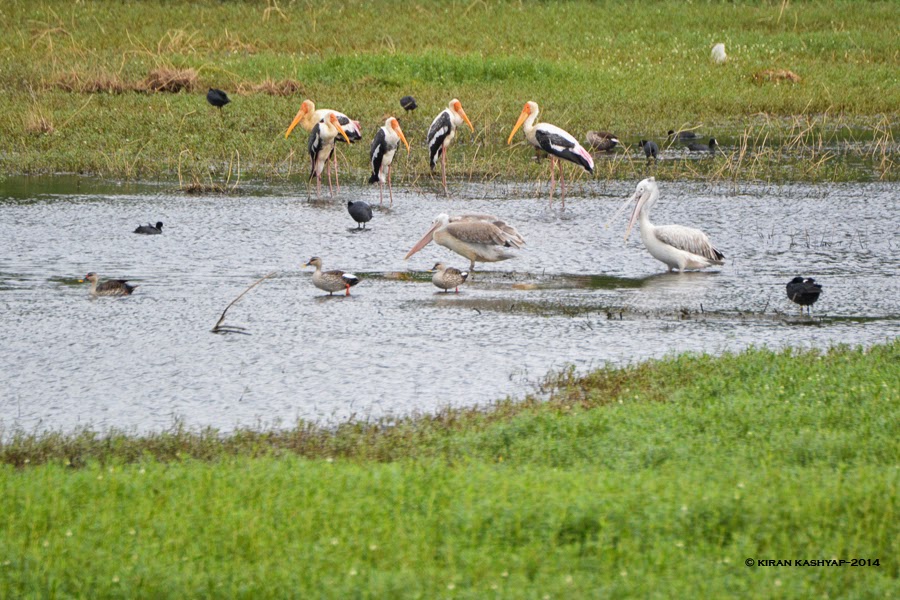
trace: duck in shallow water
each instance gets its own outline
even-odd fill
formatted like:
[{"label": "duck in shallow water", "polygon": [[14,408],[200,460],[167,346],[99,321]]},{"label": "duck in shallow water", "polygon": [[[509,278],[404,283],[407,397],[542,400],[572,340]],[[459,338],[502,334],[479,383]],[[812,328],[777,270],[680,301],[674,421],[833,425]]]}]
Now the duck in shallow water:
[{"label": "duck in shallow water", "polygon": [[801,315],[805,305],[811,316],[811,305],[817,301],[822,291],[822,285],[817,283],[813,278],[805,278],[798,276],[792,279],[786,286],[787,295],[790,300],[800,306]]},{"label": "duck in shallow water", "polygon": [[134,290],[139,286],[127,284],[127,280],[119,279],[113,279],[100,283],[98,274],[94,272],[89,272],[80,282],[87,281],[91,283],[90,296],[126,296],[131,295]]},{"label": "duck in shallow water", "polygon": [[346,296],[350,296],[350,287],[357,285],[360,279],[352,273],[348,273],[340,270],[322,271],[322,260],[318,257],[312,257],[302,266],[315,266],[315,271],[312,277],[313,284],[319,289],[329,292],[332,296],[334,292],[344,290]]},{"label": "duck in shallow water", "polygon": [[458,287],[464,283],[468,277],[468,272],[462,271],[453,267],[447,267],[442,263],[438,263],[430,270],[433,272],[432,283],[437,287],[447,292],[452,288],[455,288],[455,293],[458,293]]},{"label": "duck in shallow water", "polygon": [[162,232],[163,223],[160,221],[158,221],[155,226],[151,224],[143,225],[137,227],[133,232],[137,234],[145,234],[152,235],[161,234]]}]

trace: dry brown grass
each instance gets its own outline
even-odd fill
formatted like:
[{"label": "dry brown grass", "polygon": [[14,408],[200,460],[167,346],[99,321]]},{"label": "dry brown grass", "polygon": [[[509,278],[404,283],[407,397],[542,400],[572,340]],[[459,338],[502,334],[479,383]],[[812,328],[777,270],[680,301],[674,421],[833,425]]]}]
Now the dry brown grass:
[{"label": "dry brown grass", "polygon": [[198,76],[196,70],[192,69],[181,69],[160,67],[152,70],[144,80],[138,84],[137,90],[139,91],[176,93],[182,91],[192,91],[196,89],[198,81]]},{"label": "dry brown grass", "polygon": [[260,83],[244,82],[240,84],[237,89],[238,93],[243,94],[247,94],[260,93],[272,96],[291,96],[299,93],[303,93],[303,85],[298,80],[285,79],[278,81],[268,78]]},{"label": "dry brown grass", "polygon": [[101,73],[96,75],[90,76],[74,71],[61,74],[53,83],[52,87],[70,92],[83,93],[99,93],[120,94],[134,89],[134,87],[123,82],[119,76],[114,74]]},{"label": "dry brown grass", "polygon": [[790,70],[782,69],[767,69],[753,74],[752,78],[755,83],[760,84],[767,82],[778,84],[782,82],[788,82],[793,84],[800,83],[802,80],[800,76]]},{"label": "dry brown grass", "polygon": [[25,131],[30,134],[35,135],[43,135],[52,134],[55,130],[52,121],[47,117],[43,113],[40,109],[33,108],[26,114],[24,122]]}]

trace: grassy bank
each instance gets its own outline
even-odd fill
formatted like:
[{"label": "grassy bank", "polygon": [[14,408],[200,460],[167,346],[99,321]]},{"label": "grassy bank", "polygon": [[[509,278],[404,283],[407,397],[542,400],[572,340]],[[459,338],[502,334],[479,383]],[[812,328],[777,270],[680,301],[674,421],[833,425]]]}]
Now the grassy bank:
[{"label": "grassy bank", "polygon": [[[589,129],[612,129],[630,146],[643,137],[663,142],[669,128],[693,127],[722,141],[728,157],[698,162],[671,148],[657,170],[662,178],[717,178],[791,180],[896,179],[894,135],[900,122],[900,56],[893,42],[897,9],[893,2],[594,3],[345,2],[328,6],[305,2],[150,2],[130,3],[9,0],[0,9],[0,162],[4,171],[20,173],[77,172],[124,178],[179,177],[186,183],[225,183],[228,171],[254,177],[289,177],[306,175],[305,138],[285,140],[282,135],[303,98],[311,97],[322,106],[339,108],[363,122],[366,142],[345,152],[355,179],[364,179],[368,141],[387,114],[400,114],[399,96],[415,94],[421,109],[400,117],[415,152],[399,162],[394,181],[410,186],[428,177],[423,141],[429,122],[451,97],[460,97],[477,130],[461,136],[451,162],[454,177],[475,181],[542,177],[546,164],[534,165],[524,144],[508,149],[505,140],[525,100],[538,100],[545,118],[582,138]],[[633,152],[598,162],[597,178],[634,178],[646,171]],[[209,85],[229,90],[234,99],[221,116],[203,98]],[[764,71],[784,68],[801,76],[800,83],[766,81]],[[714,42],[725,42],[730,58],[726,65],[712,65],[708,54]]]},{"label": "grassy bank", "polygon": [[[0,478],[0,597],[283,597],[560,598],[583,597],[895,597],[900,590],[898,496],[900,341],[864,350],[840,348],[825,353],[757,350],[721,357],[682,356],[627,368],[601,370],[582,378],[561,375],[548,402],[503,402],[487,411],[457,411],[402,421],[394,426],[351,424],[329,431],[306,427],[290,432],[220,436],[180,431],[156,436],[7,436],[2,443]],[[745,559],[880,559],[877,567],[746,567]]]}]

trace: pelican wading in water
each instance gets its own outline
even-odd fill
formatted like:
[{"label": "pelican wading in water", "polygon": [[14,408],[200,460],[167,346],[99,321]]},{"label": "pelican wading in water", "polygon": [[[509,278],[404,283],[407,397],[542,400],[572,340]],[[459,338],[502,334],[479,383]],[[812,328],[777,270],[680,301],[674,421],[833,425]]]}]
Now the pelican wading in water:
[{"label": "pelican wading in water", "polygon": [[654,176],[641,181],[637,186],[636,191],[617,212],[610,221],[614,219],[633,202],[636,202],[624,237],[627,240],[635,223],[640,219],[640,232],[643,243],[652,256],[667,265],[670,271],[676,270],[680,272],[691,269],[701,269],[714,265],[724,264],[724,255],[713,246],[705,233],[697,229],[676,225],[654,226],[649,219],[649,211],[659,198],[659,189]]},{"label": "pelican wading in water", "polygon": [[350,287],[357,285],[360,281],[358,277],[351,273],[348,273],[340,270],[322,271],[322,260],[318,257],[312,257],[302,266],[315,266],[315,271],[312,277],[313,284],[319,289],[329,292],[330,295],[337,291],[345,290],[345,295],[350,297]]},{"label": "pelican wading in water", "polygon": [[407,254],[404,260],[409,258],[433,241],[470,260],[470,273],[474,272],[475,262],[495,262],[509,259],[517,256],[506,249],[513,248],[520,248],[525,245],[525,241],[516,229],[494,216],[480,213],[468,213],[452,216],[442,213],[435,218],[432,226]]},{"label": "pelican wading in water", "polygon": [[426,140],[429,150],[430,167],[433,173],[439,153],[440,154],[442,183],[445,194],[449,195],[446,180],[446,155],[448,147],[455,136],[457,128],[464,122],[468,125],[474,134],[474,127],[467,116],[459,100],[455,98],[449,102],[448,107],[436,116],[429,129]]},{"label": "pelican wading in water", "polygon": [[593,174],[594,166],[593,158],[572,135],[560,128],[548,123],[534,124],[540,111],[536,102],[529,101],[525,105],[508,139],[508,146],[518,129],[522,126],[527,141],[533,146],[550,154],[551,158],[551,174],[550,205],[552,206],[555,183],[555,168],[558,163],[560,177],[562,206],[565,207],[565,183],[562,164],[559,160],[566,160],[584,168],[589,174]]}]

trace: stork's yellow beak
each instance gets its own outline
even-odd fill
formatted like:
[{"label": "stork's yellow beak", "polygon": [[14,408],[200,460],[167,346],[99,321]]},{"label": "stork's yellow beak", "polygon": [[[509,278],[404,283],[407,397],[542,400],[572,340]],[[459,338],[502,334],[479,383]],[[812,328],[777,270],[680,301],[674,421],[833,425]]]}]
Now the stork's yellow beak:
[{"label": "stork's yellow beak", "polygon": [[530,114],[530,107],[526,104],[517,121],[508,139],[508,146],[511,142],[512,138],[528,117]]},{"label": "stork's yellow beak", "polygon": [[309,112],[309,107],[307,102],[304,102],[301,106],[293,120],[290,125],[285,134],[285,138],[287,138],[293,130]]}]

